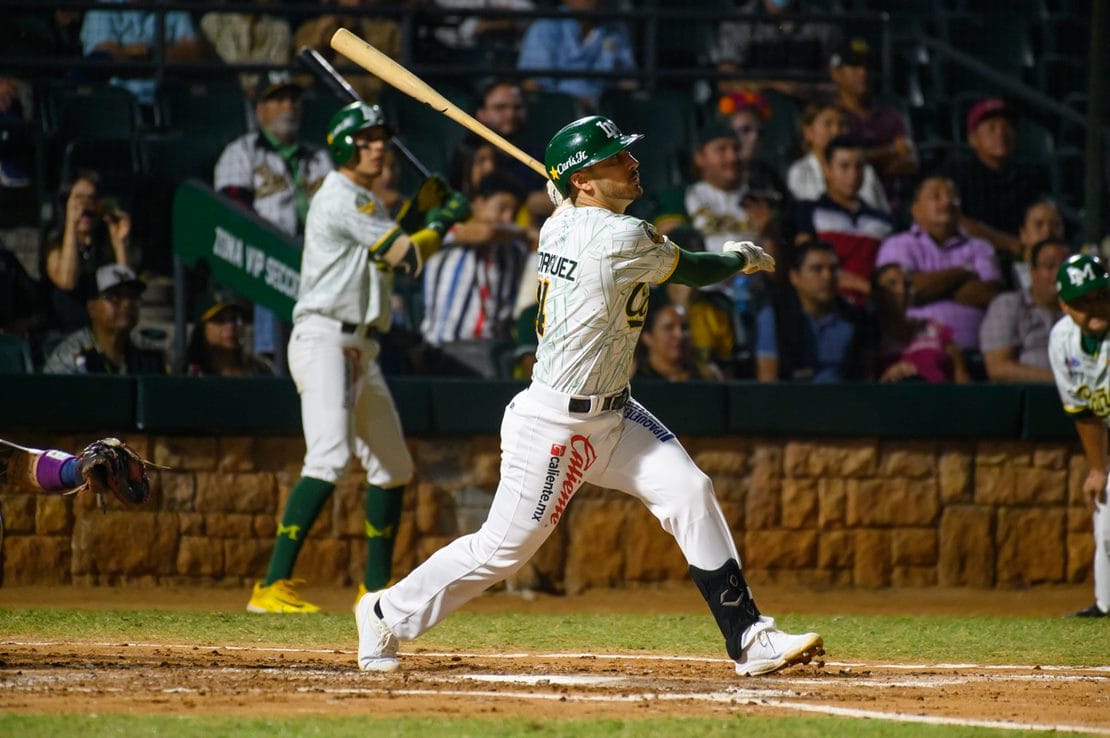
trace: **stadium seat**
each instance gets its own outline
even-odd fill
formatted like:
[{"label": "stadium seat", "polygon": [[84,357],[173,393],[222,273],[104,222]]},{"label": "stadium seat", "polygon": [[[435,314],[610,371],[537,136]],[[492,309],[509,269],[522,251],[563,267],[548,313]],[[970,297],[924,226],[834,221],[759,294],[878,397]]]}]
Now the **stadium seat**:
[{"label": "stadium seat", "polygon": [[1045,54],[1037,61],[1037,83],[1041,91],[1057,99],[1062,99],[1071,94],[1086,92],[1087,84],[1086,61],[1068,55],[1054,54]]},{"label": "stadium seat", "polygon": [[73,86],[58,84],[49,87],[44,120],[47,134],[58,137],[63,142],[74,138],[101,139],[126,139],[132,137],[140,128],[141,118],[138,101],[131,92],[121,87],[107,84]]},{"label": "stadium seat", "polygon": [[35,372],[29,347],[25,340],[12,334],[0,333],[0,374],[29,374]]},{"label": "stadium seat", "polygon": [[526,147],[541,155],[552,135],[563,126],[579,117],[579,113],[576,100],[571,96],[564,93],[548,91],[527,92],[528,120],[520,136]]},{"label": "stadium seat", "polygon": [[612,119],[625,132],[637,132],[647,134],[645,144],[634,148],[633,153],[641,162],[641,176],[644,188],[653,192],[679,182],[682,164],[690,159],[693,147],[695,114],[693,102],[688,93],[660,89],[654,95],[620,90],[609,90],[601,97],[600,112]]},{"label": "stadium seat", "polygon": [[1085,158],[1082,150],[1071,147],[1065,147],[1057,150],[1051,160],[1050,172],[1052,180],[1053,198],[1074,208],[1078,208],[1083,205],[1085,190]]},{"label": "stadium seat", "polygon": [[228,142],[248,131],[248,105],[241,86],[235,77],[225,79],[204,81],[165,80],[156,93],[156,118],[161,128],[181,131],[191,136],[216,137]]},{"label": "stadium seat", "polygon": [[1027,117],[1023,117],[1018,120],[1015,130],[1016,137],[1015,146],[1015,158],[1025,162],[1048,168],[1054,155],[1055,145],[1051,131],[1039,123]]},{"label": "stadium seat", "polygon": [[300,132],[301,140],[320,146],[325,146],[328,124],[332,116],[345,104],[329,91],[315,85],[306,90],[302,99],[302,116]]},{"label": "stadium seat", "polygon": [[765,94],[771,107],[771,116],[762,129],[760,140],[761,156],[781,172],[785,171],[794,156],[798,152],[801,133],[801,113],[797,103],[793,97],[773,90],[766,90]]},{"label": "stadium seat", "polygon": [[[1033,55],[1029,32],[1029,19],[1019,15],[998,13],[988,16],[975,16],[955,14],[942,17],[942,31],[944,39],[957,49],[973,56],[996,71],[1007,75],[1020,82],[1026,82],[1033,65]],[[942,75],[945,92],[950,95],[973,89],[993,89],[993,83],[977,73],[948,61],[944,66]]]}]

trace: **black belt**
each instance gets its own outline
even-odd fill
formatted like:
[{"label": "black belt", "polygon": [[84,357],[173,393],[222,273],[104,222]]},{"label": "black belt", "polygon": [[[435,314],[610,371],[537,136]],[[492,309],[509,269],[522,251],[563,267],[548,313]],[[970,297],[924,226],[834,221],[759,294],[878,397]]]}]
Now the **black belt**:
[{"label": "black belt", "polygon": [[[607,396],[602,400],[600,408],[602,412],[622,409],[628,401],[630,394],[629,390],[626,386],[621,392]],[[589,412],[592,408],[592,402],[590,398],[584,397],[572,397],[568,403],[568,411],[574,413],[584,413]]]},{"label": "black belt", "polygon": [[[347,334],[357,334],[364,324],[358,324],[343,322],[341,324],[341,332]],[[366,330],[364,335],[368,337],[376,336],[378,333],[378,329],[369,326]]]}]

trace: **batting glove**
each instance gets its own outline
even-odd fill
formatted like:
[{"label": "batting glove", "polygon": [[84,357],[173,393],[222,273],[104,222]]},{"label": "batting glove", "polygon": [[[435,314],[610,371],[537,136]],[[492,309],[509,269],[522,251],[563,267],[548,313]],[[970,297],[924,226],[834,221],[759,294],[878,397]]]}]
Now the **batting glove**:
[{"label": "batting glove", "polygon": [[467,198],[457,191],[452,191],[446,199],[439,207],[435,207],[427,212],[426,227],[437,231],[442,235],[454,224],[470,217],[471,213],[471,207]]},{"label": "batting glove", "polygon": [[435,174],[425,179],[421,184],[414,196],[405,202],[398,216],[397,221],[406,233],[413,233],[425,227],[431,211],[443,205],[448,199],[452,191],[446,180],[441,175]]},{"label": "batting glove", "polygon": [[728,241],[723,246],[723,252],[736,252],[744,258],[744,267],[740,270],[746,274],[752,274],[761,270],[771,272],[775,270],[775,259],[761,247],[751,241]]}]

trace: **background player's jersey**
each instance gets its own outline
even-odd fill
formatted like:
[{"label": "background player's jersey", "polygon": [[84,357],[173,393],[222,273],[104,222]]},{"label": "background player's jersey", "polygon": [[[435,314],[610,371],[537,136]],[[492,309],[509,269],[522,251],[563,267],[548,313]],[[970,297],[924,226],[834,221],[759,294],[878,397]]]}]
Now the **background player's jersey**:
[{"label": "background player's jersey", "polygon": [[634,350],[648,309],[649,283],[660,283],[669,277],[677,265],[678,254],[675,246],[646,222],[596,207],[568,207],[547,220],[541,230],[537,264],[539,310],[535,324],[539,341],[533,379],[562,393],[578,395],[608,394],[625,388],[633,370]]},{"label": "background player's jersey", "polygon": [[360,187],[339,172],[330,172],[312,201],[307,218],[298,297],[293,314],[294,321],[307,314],[318,314],[352,324],[370,323],[383,332],[389,329],[391,312],[392,272],[386,263],[371,259],[370,247],[396,226],[385,207],[370,191]]},{"label": "background player's jersey", "polygon": [[1069,316],[1064,316],[1054,326],[1050,334],[1049,345],[1049,356],[1057,388],[1065,411],[1074,416],[1090,413],[1110,423],[1110,347],[1110,335],[1104,337],[1094,354],[1084,351],[1081,345],[1082,331]]}]

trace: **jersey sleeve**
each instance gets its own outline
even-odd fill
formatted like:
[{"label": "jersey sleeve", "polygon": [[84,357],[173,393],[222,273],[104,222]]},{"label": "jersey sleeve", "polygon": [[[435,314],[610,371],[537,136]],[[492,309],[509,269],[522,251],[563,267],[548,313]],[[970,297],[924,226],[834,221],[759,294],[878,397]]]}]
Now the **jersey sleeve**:
[{"label": "jersey sleeve", "polygon": [[658,233],[654,226],[644,221],[629,217],[621,217],[613,227],[610,258],[615,281],[619,284],[645,282],[653,284],[662,283],[672,275],[678,263],[678,250],[669,238]]},{"label": "jersey sleeve", "polygon": [[1070,334],[1064,323],[1057,323],[1050,333],[1049,348],[1049,358],[1056,386],[1063,408],[1068,415],[1074,417],[1082,417],[1090,413],[1089,401],[1078,393],[1081,385],[1078,374],[1073,373],[1068,366],[1069,360],[1067,345]]},{"label": "jersey sleeve", "polygon": [[343,207],[330,207],[330,214],[335,227],[346,237],[369,248],[373,257],[377,258],[401,227],[387,215],[376,200],[370,199],[361,202],[359,198],[343,200]]}]

